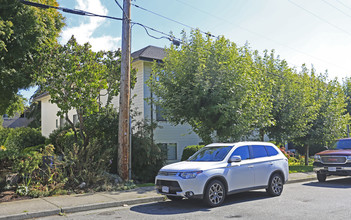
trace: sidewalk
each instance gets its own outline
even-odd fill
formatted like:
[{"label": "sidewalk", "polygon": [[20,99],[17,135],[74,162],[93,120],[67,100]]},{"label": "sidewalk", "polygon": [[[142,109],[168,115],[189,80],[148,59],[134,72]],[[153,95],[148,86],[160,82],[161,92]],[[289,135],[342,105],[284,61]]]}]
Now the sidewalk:
[{"label": "sidewalk", "polygon": [[[61,213],[71,213],[91,210],[138,204],[152,202],[164,201],[165,197],[161,195],[157,194],[154,187],[141,187],[136,189],[127,191],[108,192],[89,194],[68,195],[62,196],[47,197],[17,201],[0,203],[0,220],[5,219],[23,219],[43,217],[54,215],[58,215]],[[316,180],[316,175],[312,171],[307,173],[297,173],[289,174],[289,180],[287,184]]]}]

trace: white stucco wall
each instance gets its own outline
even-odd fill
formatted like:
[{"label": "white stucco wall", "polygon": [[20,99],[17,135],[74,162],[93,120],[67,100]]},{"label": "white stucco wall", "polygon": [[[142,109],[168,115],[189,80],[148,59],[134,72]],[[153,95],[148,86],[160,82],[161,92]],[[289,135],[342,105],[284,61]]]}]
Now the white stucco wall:
[{"label": "white stucco wall", "polygon": [[[56,120],[58,120],[58,126],[60,126],[60,119],[61,118],[56,115],[59,109],[56,104],[50,103],[50,96],[48,95],[40,99],[41,103],[41,131],[43,136],[48,137],[49,137],[50,133],[57,128],[56,125]],[[73,122],[73,115],[77,113],[73,110],[70,110],[68,114],[69,119]]]}]

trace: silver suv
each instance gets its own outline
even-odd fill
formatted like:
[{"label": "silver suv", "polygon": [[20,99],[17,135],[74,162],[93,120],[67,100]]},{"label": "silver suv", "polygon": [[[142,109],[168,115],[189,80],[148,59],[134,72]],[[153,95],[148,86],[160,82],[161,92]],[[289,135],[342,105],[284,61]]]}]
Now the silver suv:
[{"label": "silver suv", "polygon": [[222,204],[226,196],[235,193],[257,189],[266,189],[269,195],[274,196],[279,196],[283,190],[283,185],[288,179],[289,168],[287,159],[284,155],[274,144],[263,142],[239,142],[237,143],[216,143],[205,146],[197,152],[186,161],[171,164],[161,168],[155,180],[156,188],[157,192],[166,196],[172,200],[180,200],[184,198],[194,198],[203,199],[206,204],[212,207],[219,206]]}]

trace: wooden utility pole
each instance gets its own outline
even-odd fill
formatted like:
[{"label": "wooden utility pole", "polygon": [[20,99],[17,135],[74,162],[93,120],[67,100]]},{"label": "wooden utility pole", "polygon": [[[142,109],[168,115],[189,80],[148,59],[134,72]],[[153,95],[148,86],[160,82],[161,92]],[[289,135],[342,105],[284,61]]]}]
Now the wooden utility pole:
[{"label": "wooden utility pole", "polygon": [[130,47],[131,41],[131,26],[130,22],[131,6],[131,0],[123,0],[123,13],[122,36],[121,73],[120,101],[119,112],[119,123],[118,138],[119,142],[118,151],[118,172],[121,178],[126,181],[129,180],[129,167],[130,145],[130,126],[129,122],[130,110],[130,57],[131,51]]}]

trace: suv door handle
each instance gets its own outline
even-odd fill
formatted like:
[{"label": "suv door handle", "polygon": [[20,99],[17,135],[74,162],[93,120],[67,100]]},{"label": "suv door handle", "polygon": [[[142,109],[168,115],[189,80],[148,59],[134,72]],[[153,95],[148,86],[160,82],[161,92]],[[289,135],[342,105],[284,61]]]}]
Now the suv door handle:
[{"label": "suv door handle", "polygon": [[248,168],[253,168],[254,166],[253,165],[249,165]]},{"label": "suv door handle", "polygon": [[271,162],[270,161],[269,165],[273,165],[275,163]]}]

